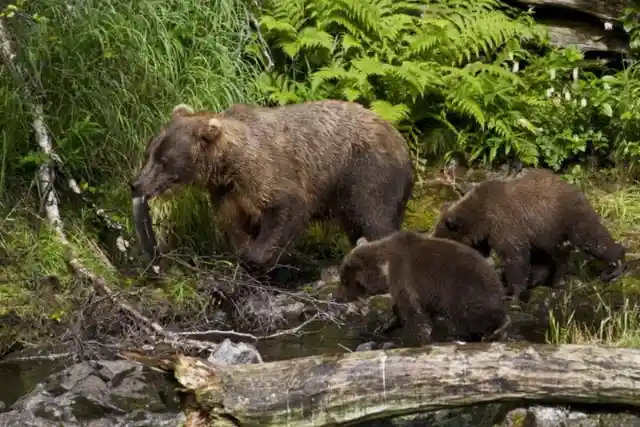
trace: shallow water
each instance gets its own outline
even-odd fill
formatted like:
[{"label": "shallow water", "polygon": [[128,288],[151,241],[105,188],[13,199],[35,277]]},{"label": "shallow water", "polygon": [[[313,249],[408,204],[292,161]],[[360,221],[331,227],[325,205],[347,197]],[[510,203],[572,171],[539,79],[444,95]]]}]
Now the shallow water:
[{"label": "shallow water", "polygon": [[22,396],[28,393],[38,384],[51,374],[63,368],[65,362],[59,360],[26,360],[4,361],[0,361],[0,403],[0,411],[6,410]]}]

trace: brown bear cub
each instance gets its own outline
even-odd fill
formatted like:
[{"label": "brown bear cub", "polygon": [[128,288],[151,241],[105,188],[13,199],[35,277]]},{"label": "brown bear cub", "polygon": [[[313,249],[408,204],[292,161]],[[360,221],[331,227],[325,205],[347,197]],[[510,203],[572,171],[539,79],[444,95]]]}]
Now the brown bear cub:
[{"label": "brown bear cub", "polygon": [[356,103],[328,100],[270,108],[246,105],[235,105],[220,113],[196,112],[185,106],[176,107],[168,124],[148,142],[145,164],[132,185],[132,197],[136,200],[147,200],[179,185],[194,184],[208,191],[231,247],[249,266],[266,267],[276,262],[281,251],[313,220],[339,220],[353,245],[359,237],[378,239],[398,230],[403,219],[406,203],[411,195],[414,178],[407,142],[394,127],[373,112]]},{"label": "brown bear cub", "polygon": [[417,328],[416,333],[421,343],[425,344],[430,341],[435,318],[442,317],[455,328],[455,339],[469,342],[504,337],[506,329],[511,322],[504,306],[504,290],[496,270],[476,251],[462,244],[444,239],[435,238],[412,231],[398,231],[382,239],[370,242],[363,238],[358,241],[356,247],[343,259],[340,269],[340,281],[336,294],[336,301],[353,301],[359,297],[390,293],[393,300],[397,323],[389,326],[387,330],[398,326]]},{"label": "brown bear cub", "polygon": [[625,248],[615,241],[586,197],[580,190],[552,172],[544,169],[531,169],[517,178],[507,179],[496,178],[483,181],[471,190],[462,198],[442,211],[434,229],[433,236],[454,240],[474,248],[487,257],[493,249],[500,259],[509,290],[515,301],[519,301],[521,292],[525,290],[530,279],[532,262],[546,259],[549,269],[547,283],[551,284],[565,271],[568,254],[565,242],[608,264],[608,269],[599,276],[602,281],[612,281],[622,274],[624,268]]}]

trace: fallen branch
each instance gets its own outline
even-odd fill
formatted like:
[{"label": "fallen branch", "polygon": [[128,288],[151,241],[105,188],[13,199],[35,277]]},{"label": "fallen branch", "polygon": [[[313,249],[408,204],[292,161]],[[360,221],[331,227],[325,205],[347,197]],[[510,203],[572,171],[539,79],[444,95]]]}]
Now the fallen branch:
[{"label": "fallen branch", "polygon": [[246,427],[317,427],[350,425],[357,422],[494,402],[616,404],[640,407],[637,391],[640,387],[640,350],[579,345],[553,345],[510,343],[446,345],[316,356],[251,365],[223,365],[185,356],[174,357],[171,368],[175,377],[191,396],[190,404],[184,409],[191,421],[197,420],[201,427],[218,427],[232,425]]},{"label": "fallen branch", "polygon": [[175,335],[184,336],[207,335],[228,335],[240,338],[245,338],[257,341],[271,339],[287,335],[296,335],[306,326],[317,319],[320,316],[317,314],[295,327],[274,333],[268,335],[258,336],[248,333],[243,333],[231,330],[215,330],[193,331],[179,332]]}]

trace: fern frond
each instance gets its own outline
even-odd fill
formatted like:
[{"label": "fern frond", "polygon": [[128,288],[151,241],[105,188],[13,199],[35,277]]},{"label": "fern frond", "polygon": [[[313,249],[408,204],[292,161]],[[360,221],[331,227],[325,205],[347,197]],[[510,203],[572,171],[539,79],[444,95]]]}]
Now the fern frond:
[{"label": "fern frond", "polygon": [[295,37],[297,30],[289,23],[284,21],[278,20],[272,16],[267,15],[263,15],[260,19],[260,25],[262,29],[266,34],[273,33],[283,33],[291,37]]},{"label": "fern frond", "polygon": [[483,109],[474,99],[467,96],[458,96],[454,93],[448,96],[446,100],[447,104],[452,110],[472,118],[483,128],[486,126],[486,117]]},{"label": "fern frond", "polygon": [[394,105],[386,101],[380,100],[376,100],[371,103],[370,109],[384,119],[395,125],[401,121],[408,118],[410,115],[411,110],[407,105],[403,104],[398,104]]},{"label": "fern frond", "polygon": [[327,67],[323,67],[312,74],[310,81],[311,89],[315,90],[321,85],[332,80],[340,80],[353,78],[353,74],[349,71],[344,68],[344,67],[340,62],[336,62]]},{"label": "fern frond", "polygon": [[298,53],[303,49],[311,50],[315,48],[323,48],[328,50],[331,52],[334,48],[334,39],[332,35],[323,31],[317,29],[313,27],[307,27],[301,30],[293,41],[285,41],[280,43],[280,46],[285,53],[291,58],[295,58]]},{"label": "fern frond", "polygon": [[323,0],[331,2],[337,6],[339,6],[340,13],[351,20],[360,29],[377,38],[381,38],[380,31],[380,22],[382,17],[380,9],[376,5],[369,1],[355,0]]},{"label": "fern frond", "polygon": [[352,48],[357,52],[362,51],[363,47],[351,34],[344,34],[341,39],[341,44],[343,53],[348,53]]},{"label": "fern frond", "polygon": [[288,23],[298,31],[304,26],[308,19],[307,14],[311,2],[308,0],[269,0],[267,4],[264,5],[264,9],[268,10],[270,15],[274,17],[277,21],[286,22]]},{"label": "fern frond", "polygon": [[387,64],[384,63],[375,58],[367,57],[361,57],[352,61],[351,62],[351,66],[367,77],[374,75],[384,75]]},{"label": "fern frond", "polygon": [[359,90],[355,88],[351,87],[343,87],[341,91],[342,95],[344,96],[346,100],[352,102],[357,100],[362,96],[362,92]]}]

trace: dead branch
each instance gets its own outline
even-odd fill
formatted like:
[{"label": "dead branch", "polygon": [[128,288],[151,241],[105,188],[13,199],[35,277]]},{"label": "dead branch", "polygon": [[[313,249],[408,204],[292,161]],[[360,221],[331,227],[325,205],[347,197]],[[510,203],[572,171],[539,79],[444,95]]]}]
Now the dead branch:
[{"label": "dead branch", "polygon": [[346,426],[358,422],[493,402],[526,402],[640,405],[637,394],[640,383],[640,350],[579,345],[558,345],[511,343],[477,343],[461,345],[436,345],[423,347],[314,356],[259,364],[225,365],[186,356],[176,356],[171,370],[180,384],[190,392],[191,402],[185,412],[200,420],[202,427],[222,427],[230,419],[242,427],[273,426],[305,427]]},{"label": "dead branch", "polygon": [[193,331],[178,332],[176,335],[181,336],[210,335],[228,335],[240,338],[247,338],[256,341],[271,339],[287,335],[296,335],[307,325],[318,319],[319,314],[315,314],[314,316],[295,327],[267,335],[259,336],[248,333],[243,333],[231,330],[215,330]]}]

